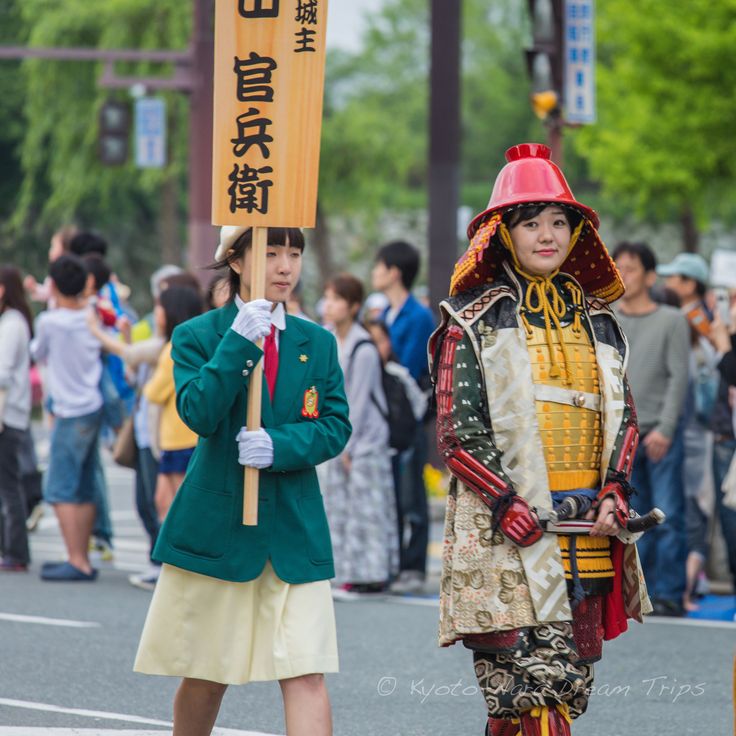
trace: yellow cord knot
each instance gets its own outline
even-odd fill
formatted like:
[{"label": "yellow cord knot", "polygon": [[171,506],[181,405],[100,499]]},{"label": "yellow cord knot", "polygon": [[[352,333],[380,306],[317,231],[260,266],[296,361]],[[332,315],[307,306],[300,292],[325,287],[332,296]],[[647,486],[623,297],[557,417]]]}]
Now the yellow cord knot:
[{"label": "yellow cord knot", "polygon": [[[549,706],[546,705],[542,706],[536,706],[527,711],[531,717],[535,718],[540,720],[541,733],[540,736],[549,736]],[[556,709],[570,725],[572,721],[569,712],[569,706],[565,703],[559,703],[555,705]],[[513,724],[520,724],[520,719],[518,718],[511,719]]]}]

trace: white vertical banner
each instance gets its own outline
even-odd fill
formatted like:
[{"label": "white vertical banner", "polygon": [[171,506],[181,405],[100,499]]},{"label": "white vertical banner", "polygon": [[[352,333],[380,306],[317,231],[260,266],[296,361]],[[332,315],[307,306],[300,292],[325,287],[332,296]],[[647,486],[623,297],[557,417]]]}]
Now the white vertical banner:
[{"label": "white vertical banner", "polygon": [[594,0],[565,0],[564,39],[564,86],[565,120],[569,123],[588,124],[596,123],[595,53],[595,35]]}]

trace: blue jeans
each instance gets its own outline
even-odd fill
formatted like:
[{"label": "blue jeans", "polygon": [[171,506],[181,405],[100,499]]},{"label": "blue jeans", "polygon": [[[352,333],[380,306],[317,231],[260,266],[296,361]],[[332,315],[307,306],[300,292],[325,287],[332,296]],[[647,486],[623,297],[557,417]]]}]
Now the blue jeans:
[{"label": "blue jeans", "polygon": [[62,418],[56,417],[52,431],[49,464],[45,479],[44,498],[49,504],[64,503],[79,504],[96,502],[99,491],[99,476],[102,472],[99,454],[99,436],[103,412],[99,410],[91,414],[72,418]]},{"label": "blue jeans", "polygon": [[716,512],[719,518],[723,535],[726,543],[728,562],[733,584],[736,585],[736,511],[723,505],[724,494],[721,487],[736,448],[736,440],[729,441],[718,441],[714,443],[713,462],[714,480],[715,484]]},{"label": "blue jeans", "polygon": [[632,505],[641,515],[656,506],[667,515],[666,522],[645,533],[637,543],[643,570],[650,595],[653,599],[674,602],[680,606],[686,585],[686,566],[687,548],[685,525],[685,503],[683,483],[683,466],[684,452],[682,428],[680,426],[676,432],[669,450],[663,459],[656,464],[647,457],[642,441],[637,451],[631,481],[638,494],[633,496]]}]

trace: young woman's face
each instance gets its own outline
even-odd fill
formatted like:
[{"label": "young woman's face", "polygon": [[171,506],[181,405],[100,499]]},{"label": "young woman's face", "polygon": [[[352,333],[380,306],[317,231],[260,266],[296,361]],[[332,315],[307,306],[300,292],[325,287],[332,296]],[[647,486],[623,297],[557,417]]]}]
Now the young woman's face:
[{"label": "young woman's face", "polygon": [[518,261],[524,271],[537,276],[546,276],[559,268],[566,259],[571,235],[571,229],[563,208],[550,206],[533,218],[519,222],[510,229],[510,233]]},{"label": "young woman's face", "polygon": [[[286,302],[300,279],[302,267],[302,251],[296,247],[287,246],[273,245],[267,245],[265,299],[274,302]],[[241,298],[250,294],[252,248],[248,248],[242,261],[230,263],[231,267],[240,275],[241,289]]]},{"label": "young woman's face", "polygon": [[382,361],[384,364],[388,362],[392,351],[392,345],[390,340],[382,328],[374,325],[370,325],[369,328],[370,335],[378,351]]},{"label": "young woman's face", "polygon": [[324,321],[329,324],[335,326],[340,326],[353,321],[359,308],[359,305],[352,305],[345,299],[340,296],[331,288],[327,288],[324,293],[323,308],[323,313]]}]

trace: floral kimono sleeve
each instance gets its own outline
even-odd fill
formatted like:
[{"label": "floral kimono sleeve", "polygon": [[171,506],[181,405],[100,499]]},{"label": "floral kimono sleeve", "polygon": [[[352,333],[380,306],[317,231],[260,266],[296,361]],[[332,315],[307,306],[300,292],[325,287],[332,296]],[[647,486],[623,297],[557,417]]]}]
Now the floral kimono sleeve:
[{"label": "floral kimono sleeve", "polygon": [[488,412],[482,373],[470,337],[460,326],[451,321],[444,333],[438,362],[436,385],[438,420],[437,425],[439,451],[452,475],[480,496],[485,503],[494,508],[499,498],[512,496],[513,492],[512,486],[501,465],[501,451],[494,445],[491,421]]}]

